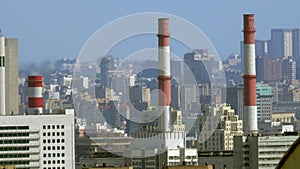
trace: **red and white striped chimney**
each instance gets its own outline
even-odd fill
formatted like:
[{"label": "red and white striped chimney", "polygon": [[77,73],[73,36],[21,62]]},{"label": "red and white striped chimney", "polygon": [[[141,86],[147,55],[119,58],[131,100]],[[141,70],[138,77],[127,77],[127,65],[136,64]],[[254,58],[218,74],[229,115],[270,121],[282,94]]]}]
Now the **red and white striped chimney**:
[{"label": "red and white striped chimney", "polygon": [[244,77],[243,75],[244,81],[244,117],[243,115],[244,128],[245,134],[251,134],[256,133],[258,132],[257,121],[257,115],[256,94],[256,76],[255,55],[255,40],[254,33],[255,35],[254,18],[254,14],[244,14],[244,31],[243,29],[244,35]]},{"label": "red and white striped chimney", "polygon": [[170,61],[170,44],[169,23],[169,19],[167,18],[159,18],[158,23],[158,55],[159,68],[158,83],[158,87],[160,91],[159,94],[159,105],[162,109],[163,113],[162,117],[163,117],[160,126],[164,132],[168,132],[171,131],[170,107],[171,103],[171,82]]},{"label": "red and white striped chimney", "polygon": [[43,98],[42,94],[43,82],[43,77],[41,76],[28,76],[28,114],[42,114],[43,112]]}]

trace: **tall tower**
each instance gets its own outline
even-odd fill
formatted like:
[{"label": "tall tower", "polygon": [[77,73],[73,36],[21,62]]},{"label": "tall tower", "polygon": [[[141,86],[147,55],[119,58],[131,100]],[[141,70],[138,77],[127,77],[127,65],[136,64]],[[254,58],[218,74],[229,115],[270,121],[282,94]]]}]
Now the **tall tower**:
[{"label": "tall tower", "polygon": [[255,40],[254,33],[255,35],[254,18],[254,14],[244,14],[244,31],[243,29],[244,35],[244,77],[243,75],[244,81],[244,133],[247,134],[251,134],[256,133],[258,132],[257,125],[257,115],[256,94],[256,78],[255,57]]},{"label": "tall tower", "polygon": [[5,37],[1,35],[1,31],[0,33],[0,115],[6,115],[6,111],[5,106],[6,105],[5,100],[6,100],[5,97]]},{"label": "tall tower", "polygon": [[28,76],[28,114],[42,114],[43,110],[43,98],[42,93],[43,81],[43,77],[41,76]]},{"label": "tall tower", "polygon": [[170,61],[170,44],[169,23],[169,19],[167,18],[160,18],[158,21],[158,53],[159,70],[158,81],[158,87],[160,91],[159,96],[159,105],[163,111],[161,124],[160,125],[164,132],[170,132],[171,130],[170,106],[171,104],[171,85],[170,87],[171,82]]}]

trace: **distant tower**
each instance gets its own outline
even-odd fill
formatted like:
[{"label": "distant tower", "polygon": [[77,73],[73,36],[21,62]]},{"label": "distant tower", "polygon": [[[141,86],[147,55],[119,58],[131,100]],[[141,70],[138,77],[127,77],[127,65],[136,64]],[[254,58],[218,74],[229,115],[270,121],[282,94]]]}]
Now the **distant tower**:
[{"label": "distant tower", "polygon": [[28,114],[42,114],[43,112],[43,95],[42,97],[43,77],[41,76],[28,76]]},{"label": "distant tower", "polygon": [[244,128],[245,134],[251,134],[256,133],[258,132],[257,125],[257,115],[256,94],[256,78],[255,57],[255,40],[254,36],[255,32],[254,21],[254,14],[245,14],[244,17],[244,31],[243,29],[244,35],[244,77],[243,75],[244,81]]},{"label": "distant tower", "polygon": [[158,81],[158,87],[161,93],[159,95],[159,106],[161,106],[163,113],[162,118],[163,116],[160,126],[163,130],[164,132],[168,132],[171,131],[170,105],[171,105],[171,82],[170,61],[170,44],[169,23],[169,19],[167,18],[160,18],[158,21],[158,51],[159,70]]},{"label": "distant tower", "polygon": [[5,98],[5,37],[1,35],[1,29],[0,31],[0,115],[6,115],[6,111],[5,106],[6,105]]}]

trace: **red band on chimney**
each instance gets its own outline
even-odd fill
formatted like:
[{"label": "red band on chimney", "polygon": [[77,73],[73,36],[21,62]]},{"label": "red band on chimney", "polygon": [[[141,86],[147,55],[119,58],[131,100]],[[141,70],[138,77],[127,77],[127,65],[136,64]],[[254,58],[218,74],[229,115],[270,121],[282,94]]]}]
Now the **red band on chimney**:
[{"label": "red band on chimney", "polygon": [[243,29],[244,35],[244,44],[255,44],[255,40],[254,35],[255,31],[254,22],[254,14],[245,14],[244,17],[244,31]]}]

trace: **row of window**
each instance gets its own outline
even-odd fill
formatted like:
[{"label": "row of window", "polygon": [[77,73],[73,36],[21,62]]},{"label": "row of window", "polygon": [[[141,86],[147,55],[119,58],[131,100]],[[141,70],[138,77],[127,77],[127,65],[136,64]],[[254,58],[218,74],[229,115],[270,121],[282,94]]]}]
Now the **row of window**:
[{"label": "row of window", "polygon": [[65,157],[65,153],[51,153],[53,154],[49,153],[47,154],[45,153],[44,152],[43,157],[48,157],[46,156],[51,157]]},{"label": "row of window", "polygon": [[46,132],[48,133],[44,132],[43,135],[44,136],[60,136],[64,136],[64,132],[52,132],[52,135],[51,134],[51,132]]},{"label": "row of window", "polygon": [[46,147],[45,145],[43,148],[43,150],[64,150],[65,148],[65,146],[55,146],[57,147],[53,146],[52,147],[50,146]]},{"label": "row of window", "polygon": [[64,125],[46,125],[48,126],[44,125],[43,124],[43,129],[52,129],[50,128],[55,129],[64,129]]},{"label": "row of window", "polygon": [[0,126],[0,130],[28,130],[29,128],[29,126]]},{"label": "row of window", "polygon": [[51,160],[53,161],[49,160],[47,161],[43,161],[43,164],[65,164],[65,160]]},{"label": "row of window", "polygon": [[64,143],[65,141],[65,139],[52,139],[52,142],[51,139],[45,140],[44,138],[43,143]]},{"label": "row of window", "polygon": [[30,161],[0,161],[0,165],[23,165],[21,164],[26,165],[27,164],[28,166],[29,162]]},{"label": "row of window", "polygon": [[23,144],[27,143],[28,145],[29,141],[30,140],[0,140],[0,144]]},{"label": "row of window", "polygon": [[29,157],[29,154],[0,154],[0,158],[18,158]]},{"label": "row of window", "polygon": [[0,137],[20,137],[29,136],[29,133],[0,133]]},{"label": "row of window", "polygon": [[29,150],[29,147],[0,147],[0,151],[23,151],[21,150],[25,151],[23,150]]},{"label": "row of window", "polygon": [[46,167],[42,168],[45,169],[65,169],[65,167],[51,167],[53,168],[49,167],[48,168]]}]

